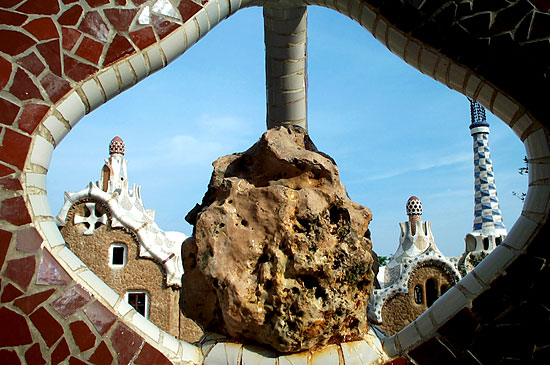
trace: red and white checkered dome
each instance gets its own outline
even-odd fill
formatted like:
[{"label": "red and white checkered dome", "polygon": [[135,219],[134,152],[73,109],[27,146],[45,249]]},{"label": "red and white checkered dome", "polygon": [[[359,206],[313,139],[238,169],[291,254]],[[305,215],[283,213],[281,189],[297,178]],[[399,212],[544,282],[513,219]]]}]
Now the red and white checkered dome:
[{"label": "red and white checkered dome", "polygon": [[408,200],[406,204],[406,207],[407,215],[411,216],[412,215],[422,215],[422,204],[419,198],[415,196],[411,196]]},{"label": "red and white checkered dome", "polygon": [[115,154],[119,154],[124,155],[125,151],[125,145],[123,141],[120,137],[117,136],[112,139],[110,143],[109,150],[110,155]]}]

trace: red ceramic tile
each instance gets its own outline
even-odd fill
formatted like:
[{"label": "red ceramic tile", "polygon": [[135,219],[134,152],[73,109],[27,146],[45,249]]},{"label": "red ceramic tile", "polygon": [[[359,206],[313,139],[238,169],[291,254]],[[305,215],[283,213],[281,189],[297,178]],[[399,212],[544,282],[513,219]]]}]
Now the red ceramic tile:
[{"label": "red ceramic tile", "polygon": [[108,4],[109,2],[109,0],[85,0],[91,8],[92,7],[98,7],[102,5]]},{"label": "red ceramic tile", "polygon": [[18,179],[14,178],[1,178],[0,181],[0,186],[4,188],[6,190],[18,191],[23,189],[22,185],[21,184]]},{"label": "red ceramic tile", "polygon": [[97,300],[89,305],[84,309],[85,314],[90,320],[98,332],[103,335],[107,332],[116,320],[116,316],[100,303]]},{"label": "red ceramic tile", "polygon": [[144,3],[149,0],[132,0],[133,3],[137,6],[144,4]]},{"label": "red ceramic tile", "polygon": [[55,291],[55,289],[50,289],[45,291],[37,293],[18,299],[14,303],[14,305],[21,309],[24,313],[28,315],[34,311],[36,307],[48,299]]},{"label": "red ceramic tile", "polygon": [[9,8],[14,6],[24,1],[25,0],[2,0],[2,6],[6,8]]},{"label": "red ceramic tile", "polygon": [[19,59],[17,62],[20,65],[28,71],[37,76],[46,68],[42,62],[34,52],[33,52],[28,55]]},{"label": "red ceramic tile", "polygon": [[26,290],[35,272],[36,266],[36,261],[34,256],[24,257],[26,258],[14,259],[7,262],[7,267],[4,273],[4,276],[9,278],[16,283]]},{"label": "red ceramic tile", "polygon": [[81,352],[83,352],[89,349],[94,347],[95,343],[96,337],[92,332],[85,322],[81,321],[77,321],[70,324],[70,328],[75,342],[79,348]]},{"label": "red ceramic tile", "polygon": [[17,11],[29,14],[34,14],[53,15],[59,13],[59,7],[58,0],[28,0],[16,9]]},{"label": "red ceramic tile", "polygon": [[16,352],[12,350],[0,350],[0,359],[2,360],[2,364],[11,365],[16,365],[21,364],[21,362]]},{"label": "red ceramic tile", "polygon": [[70,28],[66,27],[62,27],[62,47],[67,50],[72,50],[72,49],[80,37],[81,33],[80,31]]},{"label": "red ceramic tile", "polygon": [[47,345],[51,348],[63,334],[63,329],[56,319],[43,307],[39,307],[34,313],[32,313],[29,317],[34,325],[38,330],[42,336]]},{"label": "red ceramic tile", "polygon": [[123,36],[117,34],[111,43],[105,57],[103,64],[104,67],[122,58],[127,55],[134,53],[135,51],[133,47],[128,40]]},{"label": "red ceramic tile", "polygon": [[36,283],[40,285],[45,285],[66,286],[73,281],[63,268],[62,268],[48,251],[44,249],[42,251],[42,255],[37,278]]},{"label": "red ceramic tile", "polygon": [[134,356],[143,343],[143,339],[136,333],[123,323],[119,322],[117,326],[112,333],[110,337],[111,338],[111,342],[118,356],[119,364],[124,365],[128,364]]},{"label": "red ceramic tile", "polygon": [[28,212],[24,199],[21,197],[16,197],[14,198],[6,199],[1,203],[0,208],[0,219],[4,219],[9,222],[13,224],[18,226],[26,224],[31,222],[31,218]]},{"label": "red ceramic tile", "polygon": [[62,78],[57,76],[52,73],[48,73],[47,75],[42,78],[41,83],[50,98],[51,102],[55,103],[71,90],[71,86],[67,81]]},{"label": "red ceramic tile", "polygon": [[179,24],[173,22],[161,17],[154,14],[152,14],[151,17],[153,26],[156,31],[158,35],[161,39],[165,37],[180,26]]},{"label": "red ceramic tile", "polygon": [[3,230],[0,229],[0,271],[2,267],[4,262],[7,251],[8,251],[12,235],[12,233],[7,231]]},{"label": "red ceramic tile", "polygon": [[51,303],[52,306],[62,317],[67,318],[88,303],[90,299],[89,293],[84,290],[81,286],[77,285],[76,286],[67,291],[64,292],[63,295]]},{"label": "red ceramic tile", "polygon": [[49,106],[38,104],[33,104],[27,103],[24,107],[21,115],[18,121],[18,125],[21,130],[26,132],[30,134],[34,132],[34,131],[37,126],[49,109]]},{"label": "red ceramic tile", "polygon": [[2,89],[7,83],[8,82],[12,72],[12,68],[11,63],[4,58],[0,56],[0,89]]},{"label": "red ceramic tile", "polygon": [[97,68],[83,63],[69,56],[65,55],[64,58],[64,64],[65,74],[75,81],[78,82],[85,79],[89,76],[93,74],[99,70]]},{"label": "red ceramic tile", "polygon": [[17,232],[17,250],[27,252],[35,252],[39,249],[41,244],[43,240],[37,230],[33,227],[29,227],[24,229]]},{"label": "red ceramic tile", "polygon": [[549,12],[550,8],[550,3],[546,0],[533,0],[531,1],[540,11],[545,12]]},{"label": "red ceramic tile", "polygon": [[17,55],[23,52],[35,44],[35,41],[29,37],[19,32],[10,30],[0,29],[0,39],[2,39],[2,42],[0,42],[0,51],[1,51],[10,55],[13,56]]},{"label": "red ceramic tile", "polygon": [[52,39],[60,37],[59,36],[57,29],[53,21],[49,18],[40,18],[31,21],[23,27],[32,34],[39,40],[45,40]]},{"label": "red ceramic tile", "polygon": [[25,162],[31,141],[31,138],[16,132],[9,129],[6,129],[3,141],[0,147],[0,160],[12,165],[22,170]]},{"label": "red ceramic tile", "polygon": [[20,107],[13,103],[5,99],[0,98],[0,123],[7,125],[12,125],[15,120],[20,109]]},{"label": "red ceramic tile", "polygon": [[28,16],[1,9],[0,10],[0,24],[6,25],[19,26],[23,24],[26,20]]},{"label": "red ceramic tile", "polygon": [[184,23],[188,20],[195,14],[202,9],[202,7],[196,3],[190,0],[182,0],[178,6],[178,9]]},{"label": "red ceramic tile", "polygon": [[108,37],[109,32],[109,28],[103,20],[100,14],[96,11],[92,12],[88,12],[85,16],[80,25],[78,29],[85,33],[86,33],[103,42],[106,42]]},{"label": "red ceramic tile", "polygon": [[5,307],[0,307],[0,321],[3,329],[9,328],[9,331],[4,330],[0,331],[0,347],[18,346],[32,343],[32,338],[25,318],[17,313]]},{"label": "red ceramic tile", "polygon": [[138,11],[137,9],[105,9],[104,13],[111,24],[115,30],[124,32],[128,31],[129,28]]},{"label": "red ceramic tile", "polygon": [[73,356],[71,356],[71,358],[69,360],[69,365],[87,365],[87,363],[80,360]]},{"label": "red ceramic tile", "polygon": [[103,50],[103,45],[99,42],[92,40],[91,38],[85,37],[82,41],[77,50],[75,54],[87,60],[96,64],[98,63],[100,57]]},{"label": "red ceramic tile", "polygon": [[66,26],[73,26],[77,24],[80,19],[81,16],[83,11],[81,6],[77,5],[74,5],[63,13],[59,18],[58,20],[59,24]]},{"label": "red ceramic tile", "polygon": [[62,0],[64,4],[69,4],[80,1],[78,0]]},{"label": "red ceramic tile", "polygon": [[37,48],[40,53],[44,58],[50,69],[55,75],[60,76],[62,75],[61,70],[61,62],[60,47],[60,43],[58,39],[49,42],[38,45]]},{"label": "red ceramic tile", "polygon": [[88,360],[90,362],[96,365],[100,365],[111,364],[113,360],[113,357],[110,351],[106,345],[105,342],[102,341],[93,354]]},{"label": "red ceramic tile", "polygon": [[163,354],[153,347],[146,342],[141,352],[135,362],[136,365],[148,365],[152,364],[159,365],[170,365],[173,363],[167,359]]},{"label": "red ceramic tile", "polygon": [[46,363],[43,358],[40,347],[41,346],[37,343],[36,343],[26,351],[25,355],[25,359],[27,363],[27,364],[38,365],[43,365]]},{"label": "red ceramic tile", "polygon": [[18,289],[10,283],[8,283],[4,289],[1,297],[0,300],[2,303],[6,303],[10,302],[14,299],[22,295],[23,293],[22,291]]},{"label": "red ceramic tile", "polygon": [[156,42],[155,33],[151,27],[147,27],[137,31],[131,32],[130,37],[136,46],[141,50],[147,47]]},{"label": "red ceramic tile", "polygon": [[16,73],[14,79],[13,83],[10,89],[10,92],[21,100],[26,100],[35,98],[42,99],[42,97],[37,87],[26,72],[22,68],[18,68]]},{"label": "red ceramic tile", "polygon": [[70,351],[66,341],[64,337],[56,347],[51,356],[51,363],[52,365],[56,365],[60,363],[66,359],[70,354]]},{"label": "red ceramic tile", "polygon": [[[4,165],[0,164],[0,176],[5,176],[10,175],[16,171]],[[0,266],[1,268],[1,263]],[[1,229],[0,231],[1,233]]]},{"label": "red ceramic tile", "polygon": [[127,2],[125,1],[127,0],[115,0],[115,4],[121,6],[125,6]]}]

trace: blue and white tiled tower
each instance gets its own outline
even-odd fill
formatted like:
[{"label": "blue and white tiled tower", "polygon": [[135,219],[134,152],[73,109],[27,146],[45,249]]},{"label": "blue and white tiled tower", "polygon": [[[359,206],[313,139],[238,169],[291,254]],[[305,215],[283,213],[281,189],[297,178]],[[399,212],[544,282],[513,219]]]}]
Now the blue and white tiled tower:
[{"label": "blue and white tiled tower", "polygon": [[495,180],[488,142],[489,132],[489,125],[486,120],[485,109],[480,104],[469,98],[471,113],[471,123],[469,127],[473,140],[474,145],[473,150],[474,154],[475,198],[474,220],[473,231],[465,236],[466,250],[463,257],[472,252],[491,251],[502,242],[507,233],[503,220],[496,189]]}]

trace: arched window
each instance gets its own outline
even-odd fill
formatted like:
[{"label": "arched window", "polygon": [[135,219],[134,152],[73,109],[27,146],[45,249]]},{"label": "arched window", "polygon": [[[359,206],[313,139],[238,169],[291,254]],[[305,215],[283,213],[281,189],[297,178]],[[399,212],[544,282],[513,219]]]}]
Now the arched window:
[{"label": "arched window", "polygon": [[149,295],[146,291],[140,290],[130,290],[125,293],[125,300],[140,314],[144,317],[148,319],[149,311]]},{"label": "arched window", "polygon": [[443,295],[449,288],[449,286],[445,284],[444,284],[440,286],[440,295]]},{"label": "arched window", "polygon": [[489,248],[489,241],[487,237],[483,238],[483,248],[484,250],[488,250]]},{"label": "arched window", "polygon": [[114,268],[121,268],[125,266],[127,261],[127,246],[123,243],[114,243],[110,246],[109,253],[109,265]]},{"label": "arched window", "polygon": [[423,293],[421,285],[416,285],[414,288],[414,297],[415,303],[420,304],[424,303],[423,302]]},{"label": "arched window", "polygon": [[426,281],[425,287],[426,293],[426,303],[429,308],[437,299],[438,297],[438,289],[436,283],[437,282],[433,279],[431,278]]}]

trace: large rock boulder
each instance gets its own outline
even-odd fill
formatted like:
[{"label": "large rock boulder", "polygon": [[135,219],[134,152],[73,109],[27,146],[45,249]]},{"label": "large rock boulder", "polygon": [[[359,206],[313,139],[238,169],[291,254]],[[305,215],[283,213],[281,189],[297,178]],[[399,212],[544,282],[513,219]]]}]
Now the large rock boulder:
[{"label": "large rock boulder", "polygon": [[194,227],[194,235],[183,244],[184,267],[182,305],[183,312],[209,330],[269,345],[280,352],[295,352],[332,343],[358,339],[367,329],[367,304],[374,280],[372,249],[368,227],[371,217],[370,210],[351,201],[339,179],[338,167],[329,156],[318,151],[303,129],[279,127],[268,131],[246,152],[222,157],[213,163],[214,169],[208,189],[201,205],[197,205],[186,218]]}]

